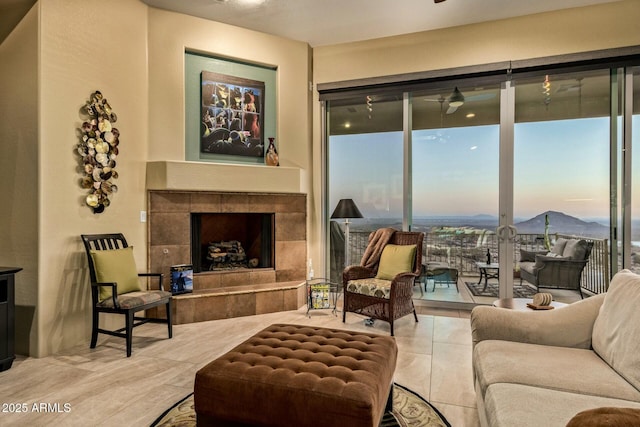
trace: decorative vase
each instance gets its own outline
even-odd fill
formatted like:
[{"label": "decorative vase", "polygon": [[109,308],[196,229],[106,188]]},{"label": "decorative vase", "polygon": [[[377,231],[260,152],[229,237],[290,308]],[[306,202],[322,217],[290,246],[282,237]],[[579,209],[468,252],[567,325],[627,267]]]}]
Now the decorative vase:
[{"label": "decorative vase", "polygon": [[270,136],[269,140],[269,144],[266,155],[266,164],[269,166],[279,166],[279,158],[274,142],[274,138]]}]

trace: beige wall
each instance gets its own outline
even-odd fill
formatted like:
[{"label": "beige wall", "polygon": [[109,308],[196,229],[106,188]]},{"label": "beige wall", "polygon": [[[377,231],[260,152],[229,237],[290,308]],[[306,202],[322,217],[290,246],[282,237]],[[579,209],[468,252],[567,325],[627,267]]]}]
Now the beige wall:
[{"label": "beige wall", "polygon": [[[147,119],[148,115],[146,46],[147,36],[147,7],[137,0],[113,0],[107,3],[100,0],[40,0],[40,114],[39,137],[40,166],[39,189],[39,253],[37,326],[38,330],[38,346],[32,354],[40,357],[79,344],[87,345],[90,334],[90,296],[86,261],[79,236],[83,233],[123,232],[134,247],[136,261],[139,266],[146,265],[146,224],[139,223],[139,211],[146,209],[145,184],[145,164],[148,148]],[[78,157],[73,151],[78,139],[77,129],[83,120],[80,110],[94,90],[100,90],[110,103],[118,118],[115,125],[121,132],[117,169],[119,177],[115,182],[120,190],[112,197],[112,205],[99,215],[93,214],[84,202],[87,192],[79,187]]]},{"label": "beige wall", "polygon": [[0,46],[0,121],[0,190],[3,199],[0,205],[0,265],[20,267],[24,269],[16,277],[16,350],[24,354],[38,335],[31,333],[37,299],[38,233],[38,107],[38,8],[36,5]]},{"label": "beige wall", "polygon": [[[313,71],[314,85],[324,83],[491,63],[508,60],[517,60],[635,45],[640,45],[640,2],[636,0],[618,2],[451,28],[360,42],[314,48],[313,55]],[[321,150],[320,103],[314,102],[313,120],[313,148],[314,170],[321,171]],[[320,260],[322,230],[319,222],[312,225],[310,256]],[[314,176],[313,193],[317,195],[321,194],[322,182],[319,171]],[[316,196],[313,208],[318,219],[321,211],[320,199]],[[319,98],[315,90],[315,101]]]}]

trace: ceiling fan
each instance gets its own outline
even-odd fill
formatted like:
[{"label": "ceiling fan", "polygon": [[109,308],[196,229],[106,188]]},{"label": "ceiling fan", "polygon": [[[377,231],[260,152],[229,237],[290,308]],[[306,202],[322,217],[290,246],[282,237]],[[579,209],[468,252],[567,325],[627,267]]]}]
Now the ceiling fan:
[{"label": "ceiling fan", "polygon": [[434,0],[434,3],[437,3],[435,4],[440,3],[445,1],[447,0]]},{"label": "ceiling fan", "polygon": [[428,98],[424,100],[429,101],[435,101],[441,103],[441,109],[445,100],[449,104],[447,109],[446,114],[451,114],[453,113],[466,102],[486,100],[495,97],[495,93],[488,93],[473,95],[465,97],[460,90],[456,86],[451,94],[448,98],[444,98],[442,95],[437,98]]}]

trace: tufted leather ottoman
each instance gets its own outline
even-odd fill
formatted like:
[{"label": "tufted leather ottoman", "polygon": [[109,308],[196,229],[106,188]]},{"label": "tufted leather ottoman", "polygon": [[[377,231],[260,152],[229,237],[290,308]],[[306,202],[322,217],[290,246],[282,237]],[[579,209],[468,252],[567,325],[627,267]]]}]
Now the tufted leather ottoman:
[{"label": "tufted leather ottoman", "polygon": [[377,427],[384,412],[385,406],[391,402],[390,391],[397,358],[397,346],[393,337],[365,333],[297,325],[274,324],[259,332],[227,353],[203,367],[196,373],[194,397],[198,426],[321,426]]}]

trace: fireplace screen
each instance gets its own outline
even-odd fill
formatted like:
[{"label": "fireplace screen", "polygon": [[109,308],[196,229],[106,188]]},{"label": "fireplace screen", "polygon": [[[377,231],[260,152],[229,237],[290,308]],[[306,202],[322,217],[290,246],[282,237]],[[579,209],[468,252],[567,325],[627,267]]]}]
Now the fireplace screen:
[{"label": "fireplace screen", "polygon": [[206,271],[216,271],[251,268],[274,268],[274,213],[191,213],[191,244],[192,262],[195,273]]}]

